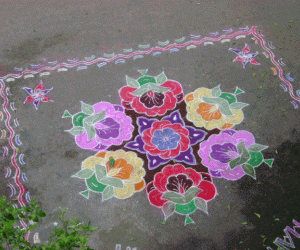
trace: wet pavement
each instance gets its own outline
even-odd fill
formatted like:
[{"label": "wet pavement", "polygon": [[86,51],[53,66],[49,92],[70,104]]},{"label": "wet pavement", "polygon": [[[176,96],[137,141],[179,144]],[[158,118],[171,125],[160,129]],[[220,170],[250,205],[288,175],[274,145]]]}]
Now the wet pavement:
[{"label": "wet pavement", "polygon": [[[19,205],[35,198],[47,215],[39,227],[30,233],[29,240],[33,242],[36,232],[44,243],[58,215],[58,209],[70,209],[68,214],[100,228],[90,239],[90,246],[95,249],[115,249],[118,243],[125,250],[127,246],[138,249],[177,249],[255,249],[300,248],[300,241],[296,232],[292,233],[292,243],[277,243],[286,235],[284,229],[295,226],[299,220],[299,154],[300,150],[299,111],[300,100],[299,17],[300,5],[298,1],[170,1],[72,1],[2,1],[0,12],[0,39],[1,51],[0,62],[1,92],[3,107],[1,111],[1,150],[2,158],[0,179],[2,184],[1,194],[19,199]],[[166,191],[185,193],[190,187],[208,191],[194,198],[190,204],[169,197],[168,209],[175,211],[165,222],[162,204],[166,204],[159,194]],[[104,165],[108,176],[115,178],[113,184],[103,180],[99,182],[91,177],[95,167],[94,163]],[[159,135],[153,127],[154,122],[168,124],[169,130],[160,130],[172,138],[171,144],[160,144]],[[248,174],[240,167],[225,170],[215,167],[232,163],[232,158],[226,158],[229,151],[234,159],[240,155],[240,165],[248,166]],[[149,87],[141,96],[152,90],[156,98],[146,95],[135,100],[130,91],[143,86]],[[95,115],[96,131],[88,125],[83,125],[85,117]],[[253,143],[269,146],[260,152],[250,148]],[[166,190],[160,189],[158,178],[165,174]],[[201,204],[207,204],[208,214],[200,210]],[[115,172],[118,164],[122,165],[122,172]],[[173,166],[168,175],[165,170],[168,165]],[[254,166],[256,179],[250,176]],[[83,170],[79,178],[71,177]],[[105,187],[107,200],[102,201]],[[86,160],[94,156],[95,163]],[[72,134],[65,131],[75,128]],[[202,89],[205,97],[196,89]],[[183,165],[175,171],[173,167]],[[115,179],[122,179],[122,184]]]}]

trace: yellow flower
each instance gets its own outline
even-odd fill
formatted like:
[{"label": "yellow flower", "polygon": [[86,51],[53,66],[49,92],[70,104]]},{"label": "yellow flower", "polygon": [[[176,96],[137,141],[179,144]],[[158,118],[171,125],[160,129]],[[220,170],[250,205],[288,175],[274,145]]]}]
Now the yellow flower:
[{"label": "yellow flower", "polygon": [[212,99],[212,94],[210,89],[206,88],[200,88],[189,94],[185,98],[187,105],[187,119],[192,122],[193,122],[195,126],[199,127],[203,127],[207,129],[207,130],[211,130],[217,128],[222,130],[232,128],[236,124],[241,123],[244,117],[243,113],[239,108],[238,110],[234,109],[229,109],[233,115],[226,115],[222,113],[218,105],[214,104],[210,104],[206,103],[203,99],[204,96]]},{"label": "yellow flower", "polygon": [[[103,151],[98,153],[94,156],[87,158],[82,164],[82,169],[88,168],[95,171],[95,164],[99,164],[105,166],[107,170],[107,176],[114,177],[122,180],[123,184],[123,188],[114,187],[114,196],[118,198],[123,199],[127,198],[131,196],[136,192],[144,189],[146,185],[145,182],[144,177],[146,173],[143,167],[144,163],[142,159],[137,157],[136,153],[132,152],[126,152],[122,150],[120,150],[113,152]],[[114,160],[114,166],[110,167],[110,160],[112,157]]]}]

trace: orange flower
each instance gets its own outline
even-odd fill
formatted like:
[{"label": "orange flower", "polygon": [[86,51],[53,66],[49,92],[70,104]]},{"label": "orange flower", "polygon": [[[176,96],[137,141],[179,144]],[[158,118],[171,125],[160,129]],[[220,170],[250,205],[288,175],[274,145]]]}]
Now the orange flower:
[{"label": "orange flower", "polygon": [[222,115],[222,114],[219,109],[215,106],[210,104],[204,103],[200,103],[198,109],[196,110],[199,115],[201,115],[204,120],[209,121],[214,120],[212,119],[217,120],[221,119]]},{"label": "orange flower", "polygon": [[191,93],[185,96],[185,100],[187,104],[187,119],[192,122],[193,122],[195,126],[200,127],[204,127],[209,130],[217,128],[222,130],[232,128],[235,124],[239,124],[244,118],[243,112],[239,109],[230,109],[231,115],[226,115],[222,113],[218,105],[206,103],[203,99],[204,97],[213,98],[212,93],[210,89],[206,88],[200,88]]},{"label": "orange flower", "polygon": [[[145,172],[144,168],[142,167],[144,163],[141,158],[137,157],[136,153],[132,152],[126,152],[122,150],[120,150],[113,152],[103,151],[98,153],[94,156],[87,158],[82,164],[82,169],[88,168],[95,171],[95,164],[106,166],[107,176],[117,178],[121,180],[123,184],[123,188],[114,187],[114,196],[118,198],[123,199],[127,198],[131,196],[136,192],[143,190],[145,188],[146,184],[144,180]],[[114,164],[111,168],[111,159],[114,159]]]}]

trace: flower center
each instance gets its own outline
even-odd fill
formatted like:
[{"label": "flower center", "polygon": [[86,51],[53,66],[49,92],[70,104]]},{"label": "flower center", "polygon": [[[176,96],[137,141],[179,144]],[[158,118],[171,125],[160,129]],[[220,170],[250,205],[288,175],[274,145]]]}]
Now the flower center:
[{"label": "flower center", "polygon": [[170,191],[177,192],[183,194],[190,188],[193,186],[193,180],[189,178],[184,174],[180,174],[176,176],[171,176],[168,178],[168,182],[166,186],[166,188]]},{"label": "flower center", "polygon": [[143,103],[146,108],[151,108],[155,106],[159,107],[163,105],[164,103],[165,95],[163,93],[159,93],[154,91],[150,91],[148,92],[143,94],[140,98],[140,102]]},{"label": "flower center", "polygon": [[153,135],[152,142],[158,149],[163,151],[167,150],[171,150],[174,149],[178,147],[178,142],[179,142],[181,137],[172,129],[170,128],[165,128],[167,129],[160,130],[156,130]]}]

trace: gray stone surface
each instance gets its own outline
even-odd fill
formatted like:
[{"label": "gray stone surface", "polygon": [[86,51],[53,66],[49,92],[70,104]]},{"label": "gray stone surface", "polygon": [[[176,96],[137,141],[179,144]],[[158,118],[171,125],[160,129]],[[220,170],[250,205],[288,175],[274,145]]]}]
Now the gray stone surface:
[{"label": "gray stone surface", "polygon": [[[139,249],[265,249],[261,235],[268,237],[265,243],[271,246],[274,239],[283,234],[284,226],[292,224],[292,218],[300,220],[297,200],[299,189],[296,185],[299,180],[299,109],[294,109],[289,93],[282,90],[280,79],[272,74],[270,60],[263,56],[261,47],[248,38],[238,40],[234,39],[228,44],[217,43],[188,50],[182,48],[179,52],[165,53],[156,57],[148,55],[140,59],[129,59],[123,65],[111,63],[102,68],[92,65],[78,72],[75,67],[66,72],[51,71],[49,76],[20,79],[5,84],[10,87],[9,102],[15,102],[16,111],[10,111],[13,119],[17,117],[20,126],[14,129],[23,143],[19,148],[24,157],[25,165],[20,165],[21,171],[26,173],[28,181],[24,186],[31,192],[31,197],[38,201],[48,215],[31,235],[39,231],[41,242],[45,242],[58,215],[58,208],[69,209],[68,217],[78,217],[84,221],[92,221],[92,225],[101,228],[91,236],[90,246],[96,249],[114,249],[116,244],[122,244],[123,249],[128,246]],[[102,202],[99,195],[93,193],[88,201],[77,193],[86,189],[84,182],[70,176],[80,170],[81,162],[94,152],[81,149],[76,145],[72,136],[64,131],[72,127],[70,120],[60,118],[67,108],[72,114],[80,111],[80,101],[92,104],[103,101],[119,104],[118,89],[125,85],[125,76],[138,77],[137,70],[145,68],[154,76],[164,70],[168,77],[182,83],[185,95],[200,87],[211,88],[220,84],[223,92],[233,92],[237,86],[246,92],[239,96],[239,101],[251,104],[243,110],[245,117],[242,123],[234,127],[239,130],[245,129],[253,133],[258,143],[270,146],[265,152],[265,158],[276,158],[272,170],[265,165],[258,169],[256,182],[247,176],[236,182],[219,179],[214,181],[218,189],[218,196],[209,203],[209,215],[198,212],[191,216],[197,224],[184,226],[184,217],[174,214],[164,225],[162,211],[150,205],[144,191],[126,200],[113,199]],[[193,34],[207,36],[211,33],[231,28],[235,31],[242,27],[258,26],[267,41],[273,41],[275,55],[286,63],[285,72],[295,76],[294,90],[300,89],[299,82],[299,33],[299,1],[239,1],[228,0],[218,1],[197,0],[187,1],[174,0],[132,1],[59,1],[2,1],[0,11],[0,63],[1,77],[12,72],[14,67],[25,68],[32,64],[57,60],[64,61],[75,58],[83,59],[92,55],[100,56],[104,53],[122,53],[123,49],[149,43],[153,45],[159,41],[173,40]],[[27,95],[21,87],[35,88],[42,79],[47,89],[54,87],[48,95],[55,102],[41,103],[37,111],[32,104],[22,104]],[[245,70],[240,63],[232,63],[235,55],[229,48],[243,48],[245,43],[251,44],[251,50],[260,52],[260,66],[248,65]],[[9,195],[4,167],[10,164],[8,157],[3,161],[3,168],[0,179],[4,187],[0,193]],[[260,219],[255,216],[254,211],[262,215]],[[2,140],[1,147],[7,145],[7,141]],[[282,219],[273,225],[275,218]],[[247,227],[241,224],[248,220]]]}]

